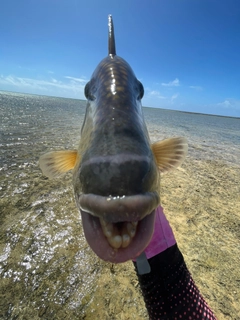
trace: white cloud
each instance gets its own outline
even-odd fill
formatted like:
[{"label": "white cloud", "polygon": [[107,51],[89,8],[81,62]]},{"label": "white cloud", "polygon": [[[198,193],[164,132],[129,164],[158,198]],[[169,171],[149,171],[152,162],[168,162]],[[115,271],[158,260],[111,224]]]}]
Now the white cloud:
[{"label": "white cloud", "polygon": [[0,78],[0,83],[3,87],[3,90],[15,91],[15,90],[24,92],[29,93],[49,95],[63,96],[69,97],[84,98],[84,87],[87,80],[68,76],[65,77],[61,80],[55,78],[45,79],[35,79],[31,78],[19,77],[12,75],[5,76],[1,75]]},{"label": "white cloud", "polygon": [[156,90],[151,90],[153,91],[149,91],[149,95],[152,96],[156,97],[160,99],[166,99],[166,97],[162,96],[160,92]]},{"label": "white cloud", "polygon": [[65,76],[66,79],[69,79],[77,82],[84,83],[84,84],[88,81],[85,79],[81,78],[77,78],[69,76]]},{"label": "white cloud", "polygon": [[180,82],[178,78],[176,78],[176,79],[167,83],[163,83],[161,84],[162,86],[173,87],[180,86]]},{"label": "white cloud", "polygon": [[34,72],[36,72],[36,69],[35,68],[31,68],[24,66],[19,65],[18,68],[22,70]]},{"label": "white cloud", "polygon": [[172,94],[171,101],[172,102],[177,98],[179,94],[177,93],[173,95]]},{"label": "white cloud", "polygon": [[217,103],[217,106],[219,106],[227,109],[240,110],[240,100],[237,100],[232,98],[228,98],[223,101],[224,102]]},{"label": "white cloud", "polygon": [[162,95],[162,93],[154,88],[154,89],[150,87],[146,87],[145,94],[143,102],[143,105],[148,106],[158,107],[165,108],[172,108],[172,106],[179,95],[179,93],[175,93],[171,95]]},{"label": "white cloud", "polygon": [[208,114],[209,113],[216,114],[226,116],[240,117],[240,100],[239,100],[232,98],[227,98],[223,101],[218,103],[207,104],[203,106],[202,106]]},{"label": "white cloud", "polygon": [[194,89],[198,91],[202,91],[203,89],[203,87],[199,86],[189,86],[189,88]]},{"label": "white cloud", "polygon": [[58,82],[59,81],[53,78],[51,78],[51,80],[52,82],[57,84]]}]

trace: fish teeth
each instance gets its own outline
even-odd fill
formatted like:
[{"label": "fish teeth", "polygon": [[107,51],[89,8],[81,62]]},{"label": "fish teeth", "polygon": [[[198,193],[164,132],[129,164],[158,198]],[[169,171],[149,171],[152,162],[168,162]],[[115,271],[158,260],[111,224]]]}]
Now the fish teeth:
[{"label": "fish teeth", "polygon": [[107,239],[109,243],[113,248],[117,249],[121,247],[124,248],[128,247],[136,233],[136,231],[138,223],[137,221],[131,222],[123,222],[122,225],[121,229],[118,228],[116,224],[107,222],[102,218],[100,218],[100,222],[103,232]]},{"label": "fish teeth", "polygon": [[107,223],[104,219],[100,218],[100,221],[104,235],[108,238],[112,237],[113,233],[114,230],[113,225],[112,223]]},{"label": "fish teeth", "polygon": [[117,249],[121,247],[122,243],[122,237],[120,235],[117,235],[107,238],[109,243],[113,248]]},{"label": "fish teeth", "polygon": [[131,237],[127,234],[123,234],[122,237],[122,247],[125,248],[129,245],[131,241]]},{"label": "fish teeth", "polygon": [[128,222],[127,225],[128,234],[129,234],[132,239],[135,235],[136,233],[136,226],[135,226],[130,222]]}]

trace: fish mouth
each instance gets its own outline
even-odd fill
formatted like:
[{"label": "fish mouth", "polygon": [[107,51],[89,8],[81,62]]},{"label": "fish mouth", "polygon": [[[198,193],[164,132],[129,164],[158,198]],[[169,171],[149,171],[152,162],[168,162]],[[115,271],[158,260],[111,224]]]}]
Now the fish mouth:
[{"label": "fish mouth", "polygon": [[135,258],[142,253],[150,241],[154,230],[155,210],[159,202],[159,196],[155,193],[148,193],[141,195],[137,195],[122,197],[106,197],[90,194],[82,194],[79,198],[80,209],[83,227],[86,239],[92,250],[103,260],[113,263],[121,263]]},{"label": "fish mouth", "polygon": [[[114,236],[108,237],[106,235],[109,230],[105,229],[102,225],[100,218],[92,216],[92,215],[82,210],[80,210],[82,218],[82,222],[85,236],[89,245],[98,257],[105,261],[113,263],[122,263],[135,258],[143,252],[151,240],[154,228],[155,214],[155,210],[141,220],[133,223],[129,222],[122,222],[121,225],[111,224],[111,226],[114,230]],[[122,246],[117,248],[113,246],[119,246],[119,238],[124,239],[123,242],[126,247]],[[124,229],[128,229],[128,233],[122,233]]]}]

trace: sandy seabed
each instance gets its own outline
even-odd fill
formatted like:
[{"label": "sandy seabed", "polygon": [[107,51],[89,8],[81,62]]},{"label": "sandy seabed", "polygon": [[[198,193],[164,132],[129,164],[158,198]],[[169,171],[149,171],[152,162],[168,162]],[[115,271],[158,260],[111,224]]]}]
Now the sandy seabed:
[{"label": "sandy seabed", "polygon": [[[75,206],[71,183],[71,173],[59,181],[50,181],[43,177],[37,163],[39,155],[52,147],[50,140],[46,145],[35,144],[26,152],[26,146],[22,147],[22,157],[16,165],[17,170],[0,176],[2,186],[0,204],[0,269],[1,273],[0,284],[0,319],[18,320],[57,319],[84,319],[88,320],[97,319],[115,320],[148,319],[135,271],[131,262],[115,265],[103,262],[90,250],[84,238],[78,211]],[[167,217],[174,231],[177,242],[195,282],[219,320],[240,320],[240,165],[228,163],[215,159],[197,159],[191,154],[189,155],[182,166],[174,171],[162,176],[161,185],[161,202]],[[64,137],[67,142],[71,137]],[[51,131],[47,138],[53,136]],[[154,127],[150,126],[153,132]],[[193,148],[197,148],[194,143]]]},{"label": "sandy seabed", "polygon": [[[198,287],[219,320],[226,319],[236,320],[240,319],[240,206],[239,188],[240,171],[238,166],[233,166],[214,160],[198,160],[188,157],[181,168],[164,175],[161,182],[161,201],[168,219],[174,231],[179,247],[184,256],[189,269]],[[133,266],[131,262],[117,265],[111,265],[100,260],[89,250],[88,264],[92,267],[84,273],[80,270],[70,286],[65,284],[70,274],[78,270],[82,260],[87,258],[81,256],[77,238],[79,233],[79,225],[75,232],[74,240],[60,250],[47,262],[39,262],[37,271],[30,270],[20,282],[6,276],[1,280],[0,301],[0,319],[103,319],[109,320],[138,319],[149,319],[147,314]],[[9,274],[11,269],[19,267],[20,256],[26,251],[33,250],[31,244],[34,240],[26,233],[20,236],[19,240],[15,247],[14,255],[10,256],[4,268],[5,274]],[[48,181],[42,177],[34,182],[41,190]],[[70,208],[74,206],[73,199],[68,196],[69,204],[64,200],[63,206]],[[70,303],[75,296],[81,303],[76,307]],[[84,296],[80,299],[79,292],[86,285]],[[18,200],[18,212],[25,201]],[[38,284],[29,281],[38,275]],[[42,217],[43,224],[46,224],[46,217]],[[2,232],[1,236],[3,243],[5,236]],[[82,240],[84,244],[82,250],[88,245]],[[17,224],[11,230],[17,230]],[[60,186],[56,182],[55,189]],[[26,246],[27,238],[30,242]],[[69,195],[73,192],[69,189]],[[92,282],[89,286],[90,277]]]},{"label": "sandy seabed", "polygon": [[[164,175],[162,179],[162,191],[161,198],[162,204],[165,209],[165,213],[173,228],[179,247],[183,254],[188,267],[198,287],[219,320],[225,319],[234,320],[240,319],[240,196],[240,171],[238,167],[231,167],[217,161],[208,161],[188,159],[182,167],[171,173]],[[85,319],[148,319],[135,274],[131,262],[120,265],[104,266],[102,276],[98,280],[98,288],[87,310]]]}]

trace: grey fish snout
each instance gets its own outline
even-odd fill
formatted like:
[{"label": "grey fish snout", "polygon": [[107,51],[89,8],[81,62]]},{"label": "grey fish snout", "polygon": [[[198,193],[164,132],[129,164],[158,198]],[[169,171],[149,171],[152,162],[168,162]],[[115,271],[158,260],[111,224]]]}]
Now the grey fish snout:
[{"label": "grey fish snout", "polygon": [[115,156],[105,156],[95,157],[81,163],[80,172],[79,171],[83,193],[89,194],[90,193],[103,196],[125,196],[137,194],[147,191],[148,187],[149,173],[151,176],[151,170],[152,164],[148,157],[135,155],[117,155]]}]

